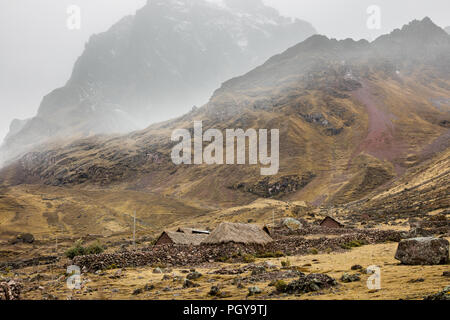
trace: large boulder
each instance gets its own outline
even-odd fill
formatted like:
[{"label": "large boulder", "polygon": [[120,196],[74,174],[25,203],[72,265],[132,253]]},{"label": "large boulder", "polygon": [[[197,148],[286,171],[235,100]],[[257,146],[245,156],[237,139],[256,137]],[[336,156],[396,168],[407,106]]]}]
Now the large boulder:
[{"label": "large boulder", "polygon": [[400,241],[397,251],[394,258],[398,260],[403,264],[410,265],[433,265],[444,264],[449,261],[449,243],[446,239],[429,237],[421,237],[417,238],[407,239]]},{"label": "large boulder", "polygon": [[22,288],[21,284],[12,280],[8,282],[0,282],[0,300],[20,300],[20,296]]},{"label": "large boulder", "polygon": [[301,222],[293,218],[287,218],[283,220],[282,224],[290,230],[293,231],[301,229],[303,226]]},{"label": "large boulder", "polygon": [[25,243],[32,244],[35,240],[34,236],[32,234],[28,233],[24,233],[19,235],[15,238],[10,241],[11,244]]}]

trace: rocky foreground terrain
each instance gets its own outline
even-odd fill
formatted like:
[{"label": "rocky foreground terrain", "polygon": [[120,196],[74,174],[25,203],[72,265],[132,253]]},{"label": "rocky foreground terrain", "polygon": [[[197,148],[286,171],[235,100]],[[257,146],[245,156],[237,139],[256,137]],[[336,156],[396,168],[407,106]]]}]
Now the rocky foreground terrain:
[{"label": "rocky foreground terrain", "polygon": [[[264,245],[231,244],[189,246],[177,245],[153,246],[153,239],[140,238],[135,249],[130,241],[122,239],[86,238],[83,243],[101,243],[107,247],[106,253],[80,256],[70,259],[64,256],[65,251],[73,242],[62,239],[57,248],[54,244],[41,242],[27,238],[11,241],[1,246],[15,249],[16,254],[21,250],[23,254],[37,249],[42,254],[47,251],[46,259],[25,259],[0,263],[0,298],[17,299],[260,299],[449,299],[446,286],[450,285],[449,250],[450,221],[443,215],[435,215],[424,219],[422,223],[398,221],[395,227],[391,225],[381,225],[377,228],[348,228],[330,229],[315,226],[313,221],[299,220],[300,224],[292,228],[292,217],[271,231],[274,241]],[[374,287],[374,267],[380,270],[380,287]],[[80,273],[72,273],[72,266],[77,266]],[[77,287],[69,287],[74,283],[79,283]]]}]

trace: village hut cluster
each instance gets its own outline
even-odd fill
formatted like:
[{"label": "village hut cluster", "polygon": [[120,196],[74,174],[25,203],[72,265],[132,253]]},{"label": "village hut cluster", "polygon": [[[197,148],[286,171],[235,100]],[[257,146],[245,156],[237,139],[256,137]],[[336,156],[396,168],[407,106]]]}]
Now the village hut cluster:
[{"label": "village hut cluster", "polygon": [[[155,242],[155,245],[166,245],[170,244],[181,245],[220,244],[229,243],[258,244],[265,244],[273,241],[270,233],[270,229],[266,226],[262,227],[252,224],[223,222],[216,227],[213,231],[203,230],[188,228],[179,228],[175,231],[164,231]],[[340,228],[345,227],[340,222],[328,216],[320,224],[321,227],[326,228]]]}]

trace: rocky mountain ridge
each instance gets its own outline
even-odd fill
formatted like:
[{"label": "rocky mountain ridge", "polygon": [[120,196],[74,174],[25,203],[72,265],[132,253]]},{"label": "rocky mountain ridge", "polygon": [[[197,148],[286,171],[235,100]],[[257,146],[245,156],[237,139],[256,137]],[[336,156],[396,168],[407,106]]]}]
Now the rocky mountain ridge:
[{"label": "rocky mountain ridge", "polygon": [[0,152],[4,160],[10,159],[42,143],[57,138],[85,137],[93,134],[114,133],[124,133],[147,127],[150,123],[165,120],[186,112],[196,105],[201,105],[207,101],[214,89],[231,77],[244,73],[263,62],[271,56],[305,39],[316,32],[309,23],[281,16],[277,11],[264,5],[261,0],[252,1],[252,6],[245,6],[236,1],[227,0],[220,4],[202,0],[151,0],[133,16],[127,16],[103,33],[93,35],[86,44],[84,51],[75,64],[70,78],[65,86],[55,90],[43,98],[36,116],[25,121],[15,120]]}]

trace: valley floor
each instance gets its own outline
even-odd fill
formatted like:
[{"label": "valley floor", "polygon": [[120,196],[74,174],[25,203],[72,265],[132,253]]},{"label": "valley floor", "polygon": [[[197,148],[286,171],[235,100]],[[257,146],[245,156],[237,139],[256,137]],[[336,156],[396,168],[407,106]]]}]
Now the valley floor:
[{"label": "valley floor", "polygon": [[[397,243],[385,243],[381,244],[368,245],[343,252],[267,259],[259,259],[249,264],[210,263],[195,269],[203,275],[194,281],[199,287],[183,288],[183,281],[189,271],[189,267],[164,271],[168,273],[154,273],[154,266],[109,270],[98,273],[85,273],[81,275],[82,287],[78,290],[67,289],[64,264],[25,268],[14,271],[24,284],[23,299],[94,299],[121,300],[125,299],[152,300],[162,299],[167,300],[214,299],[208,294],[213,286],[218,286],[222,295],[221,299],[326,299],[349,300],[385,299],[390,300],[404,299],[409,300],[422,299],[427,296],[438,292],[450,284],[450,278],[442,275],[446,271],[450,271],[450,265],[428,266],[404,266],[394,259]],[[265,280],[252,282],[251,271],[236,275],[217,274],[218,269],[235,270],[242,267],[261,264],[272,265],[267,271],[268,274],[290,270],[296,270],[306,273],[325,273],[338,280],[338,286],[316,292],[299,295],[280,294],[275,292],[275,286],[268,286],[273,279],[268,275]],[[381,267],[381,290],[369,290],[366,283],[369,276],[363,272],[350,270],[356,263],[364,268],[374,265]],[[361,281],[343,283],[340,279],[344,273],[354,274],[361,272]],[[248,287],[259,287],[262,292],[248,298]],[[289,260],[290,267],[282,267],[282,261]],[[294,277],[284,279],[285,283],[296,279]]]}]

